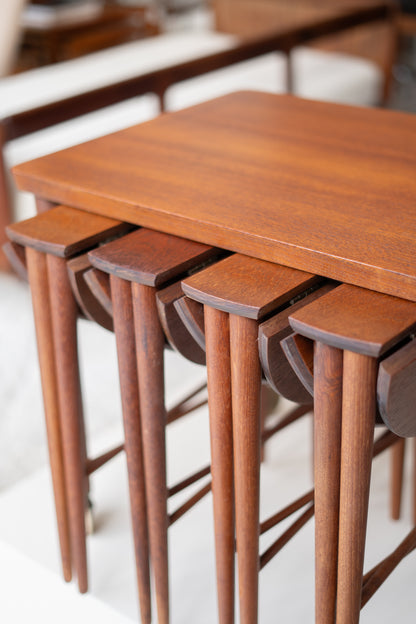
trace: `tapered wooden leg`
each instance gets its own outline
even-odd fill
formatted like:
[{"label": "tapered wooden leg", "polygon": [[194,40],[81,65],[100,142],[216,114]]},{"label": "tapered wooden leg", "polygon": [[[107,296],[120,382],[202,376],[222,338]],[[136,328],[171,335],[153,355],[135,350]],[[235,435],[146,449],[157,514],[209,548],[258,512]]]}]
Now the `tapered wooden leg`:
[{"label": "tapered wooden leg", "polygon": [[49,298],[49,285],[45,255],[37,251],[27,248],[26,252],[29,280],[31,288],[42,386],[50,465],[54,492],[56,514],[63,570],[63,574],[66,581],[70,581],[72,576],[70,534],[64,467],[58,397],[51,313]]},{"label": "tapered wooden leg", "polygon": [[47,256],[50,289],[50,294],[55,350],[64,457],[68,496],[72,553],[78,580],[79,591],[83,593],[88,590],[86,544],[85,512],[88,490],[88,482],[86,471],[85,443],[81,402],[76,328],[77,308],[70,286],[65,260],[54,256]]},{"label": "tapered wooden leg", "polygon": [[342,404],[342,351],[316,341],[314,349],[314,461],[315,483],[315,620],[316,624],[333,624],[335,620],[337,577],[338,542],[339,502]]},{"label": "tapered wooden leg", "polygon": [[144,475],[142,441],[137,370],[134,343],[135,345],[131,284],[111,274],[110,278],[113,307],[114,330],[116,337],[123,416],[125,435],[125,448],[127,463],[129,483],[131,516],[135,549],[136,568],[141,619],[142,624],[151,624],[151,602],[146,497]]},{"label": "tapered wooden leg", "polygon": [[391,515],[392,519],[397,520],[400,518],[403,486],[404,466],[405,444],[405,440],[401,439],[392,447],[391,452]]},{"label": "tapered wooden leg", "polygon": [[345,351],[344,356],[341,467],[339,547],[337,602],[337,624],[358,624],[361,602],[362,581],[372,457],[376,402],[376,383],[377,363],[375,359],[367,356]]},{"label": "tapered wooden leg", "polygon": [[211,467],[213,502],[216,557],[218,612],[218,624],[232,624],[234,620],[234,559],[235,537],[234,511],[233,462],[233,442],[231,398],[230,340],[228,314],[205,305],[205,327],[208,393],[211,449]]},{"label": "tapered wooden leg", "polygon": [[261,438],[260,413],[261,369],[257,347],[258,325],[256,321],[230,314],[230,330],[234,450],[235,502],[237,553],[239,580],[240,624],[253,624],[257,623],[258,601],[259,545],[259,497]]},{"label": "tapered wooden leg", "polygon": [[163,364],[164,338],[158,315],[154,288],[133,282],[132,291],[135,327],[141,415],[149,530],[150,550],[155,582],[156,599],[159,624],[168,624],[169,620],[168,550],[168,542],[167,533],[168,529],[165,439],[166,413],[164,402],[164,375]]}]

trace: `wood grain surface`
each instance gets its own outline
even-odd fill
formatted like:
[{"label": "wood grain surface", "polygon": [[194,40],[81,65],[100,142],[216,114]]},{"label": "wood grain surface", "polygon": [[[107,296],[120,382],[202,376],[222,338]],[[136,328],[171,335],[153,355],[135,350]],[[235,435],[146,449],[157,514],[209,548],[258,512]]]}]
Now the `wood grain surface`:
[{"label": "wood grain surface", "polygon": [[24,246],[32,247],[40,251],[62,257],[69,257],[94,245],[109,237],[121,234],[129,229],[128,225],[119,221],[96,215],[87,216],[84,212],[65,206],[58,206],[31,218],[6,227],[8,238]]},{"label": "wood grain surface", "polygon": [[238,254],[234,254],[185,279],[182,283],[183,290],[190,297],[200,302],[228,312],[254,319],[260,319],[283,304],[287,304],[290,300],[320,282],[320,278],[314,275]]},{"label": "wood grain surface", "polygon": [[163,285],[169,281],[182,275],[190,269],[211,259],[217,255],[218,251],[208,246],[150,230],[144,229],[139,229],[90,252],[89,256],[93,266],[101,270],[118,276],[124,279],[156,287]]},{"label": "wood grain surface", "polygon": [[160,321],[165,335],[169,343],[173,348],[187,359],[198,364],[205,365],[205,351],[195,340],[193,336],[183,322],[174,303],[179,299],[184,298],[180,282],[176,282],[157,292],[156,295],[156,300]]},{"label": "wood grain surface", "polygon": [[49,199],[224,248],[416,301],[416,242],[413,209],[416,186],[416,117],[407,114],[383,110],[363,109],[333,104],[307,101],[289,96],[241,91],[173,114],[167,114],[149,122],[16,167],[14,172],[19,187]]},{"label": "wood grain surface", "polygon": [[297,311],[290,318],[290,323],[294,330],[306,337],[326,343],[339,348],[378,358],[416,328],[416,305],[412,302],[381,294],[344,284],[319,299]]},{"label": "wood grain surface", "polygon": [[383,360],[380,364],[377,383],[377,393],[379,409],[385,423],[397,435],[405,437],[416,437],[416,419],[414,410],[416,389],[415,384],[416,362],[416,341],[412,341]]},{"label": "wood grain surface", "polygon": [[[292,332],[289,322],[289,316],[302,307],[309,304],[316,299],[330,291],[335,285],[331,282],[314,291],[309,295],[273,316],[259,326],[258,346],[262,368],[268,382],[277,393],[292,401],[302,404],[310,404],[313,393],[313,342],[296,334],[297,338],[307,342],[310,355],[310,371],[303,361],[303,357],[299,357],[300,362],[296,362],[302,369],[306,368],[306,375],[310,384],[305,386],[305,379],[299,376],[299,370],[289,356],[291,352],[284,349],[285,342]],[[300,355],[297,347],[295,349],[296,355],[304,356],[304,350]]]}]

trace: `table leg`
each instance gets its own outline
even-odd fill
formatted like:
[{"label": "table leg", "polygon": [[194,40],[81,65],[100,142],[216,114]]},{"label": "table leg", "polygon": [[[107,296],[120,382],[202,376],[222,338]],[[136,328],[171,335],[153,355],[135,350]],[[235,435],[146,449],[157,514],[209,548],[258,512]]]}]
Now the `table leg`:
[{"label": "table leg", "polygon": [[235,503],[238,571],[239,575],[240,624],[256,624],[258,616],[259,533],[259,497],[261,442],[260,405],[261,383],[261,368],[259,358],[257,341],[258,337],[258,321],[230,314],[230,333],[234,450]]},{"label": "table leg", "polygon": [[371,471],[376,404],[376,385],[377,363],[375,358],[351,352],[344,351],[341,466],[340,509],[338,578],[337,595],[337,624],[358,624],[360,615],[363,568]]},{"label": "table leg", "polygon": [[205,330],[207,365],[207,372],[211,451],[211,467],[213,502],[216,557],[217,588],[219,624],[232,624],[234,620],[234,597],[235,535],[233,469],[233,443],[231,393],[230,347],[229,322],[227,313],[205,306]]},{"label": "table leg", "polygon": [[47,273],[46,256],[35,250],[27,248],[26,253],[28,272],[32,296],[42,386],[50,465],[54,492],[55,504],[62,563],[64,577],[66,581],[70,581],[72,577],[70,533],[65,478],[61,428],[59,409],[51,313],[49,298],[49,285]]},{"label": "table leg", "polygon": [[342,351],[316,341],[314,349],[314,455],[315,477],[315,589],[316,593],[315,610],[316,624],[333,624],[335,619],[338,549],[339,496],[340,472],[342,395]]},{"label": "table leg", "polygon": [[136,569],[141,619],[142,624],[151,624],[151,600],[147,519],[146,499],[139,397],[137,370],[134,346],[135,342],[131,287],[131,283],[112,275],[110,275],[113,306],[114,329],[116,338],[123,417],[125,436],[125,448],[128,472],[131,514],[135,551]]},{"label": "table leg", "polygon": [[166,412],[164,402],[164,371],[163,367],[164,335],[159,321],[154,288],[136,283],[132,283],[132,291],[136,340],[137,362],[141,414],[147,502],[148,508],[149,534],[151,559],[154,573],[158,620],[159,624],[168,624],[169,620],[168,548],[168,523],[165,442]]},{"label": "table leg", "polygon": [[397,520],[400,518],[401,513],[402,493],[403,489],[404,469],[405,445],[405,439],[400,439],[394,445],[391,450],[391,515],[392,519]]},{"label": "table leg", "polygon": [[86,473],[86,458],[78,362],[76,322],[77,322],[77,307],[70,286],[65,259],[48,255],[47,259],[50,287],[50,296],[55,349],[59,402],[61,417],[63,447],[68,496],[71,533],[71,544],[80,592],[85,593],[88,588],[85,515],[88,493],[88,479]]}]

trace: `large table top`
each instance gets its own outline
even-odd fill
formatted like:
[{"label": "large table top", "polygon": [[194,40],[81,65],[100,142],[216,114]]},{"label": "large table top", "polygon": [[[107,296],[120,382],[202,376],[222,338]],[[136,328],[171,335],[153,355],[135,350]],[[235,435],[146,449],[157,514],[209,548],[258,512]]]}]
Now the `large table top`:
[{"label": "large table top", "polygon": [[167,114],[149,122],[18,166],[13,170],[19,187],[47,199],[257,257],[416,301],[416,116],[388,111],[364,109],[306,101],[292,97],[241,91],[177,113]]}]

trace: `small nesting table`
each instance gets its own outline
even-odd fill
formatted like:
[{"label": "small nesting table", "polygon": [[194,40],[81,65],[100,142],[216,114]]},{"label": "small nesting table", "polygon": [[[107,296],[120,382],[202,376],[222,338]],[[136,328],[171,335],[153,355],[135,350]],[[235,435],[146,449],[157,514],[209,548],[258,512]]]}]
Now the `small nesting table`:
[{"label": "small nesting table", "polygon": [[[284,265],[357,286],[416,302],[416,117],[388,111],[361,109],[255,92],[240,92],[176,113],[164,115],[155,120],[16,167],[14,172],[19,188],[36,194],[44,208],[59,202],[84,210]],[[317,586],[316,604],[322,600],[322,585]],[[318,485],[314,494],[318,501],[321,493]],[[321,547],[317,535],[316,552]]]}]

